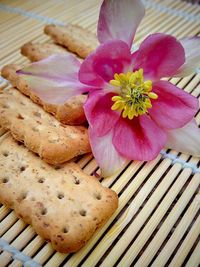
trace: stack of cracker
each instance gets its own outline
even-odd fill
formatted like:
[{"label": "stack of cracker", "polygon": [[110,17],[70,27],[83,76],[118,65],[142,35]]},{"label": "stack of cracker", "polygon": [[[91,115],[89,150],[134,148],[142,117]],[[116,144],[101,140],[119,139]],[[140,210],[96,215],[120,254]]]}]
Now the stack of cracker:
[{"label": "stack of cracker", "polygon": [[[0,125],[4,131],[9,131],[0,140],[0,202],[15,210],[16,214],[27,223],[32,225],[36,232],[52,244],[55,249],[60,252],[74,252],[81,248],[99,227],[108,220],[118,206],[118,199],[116,193],[102,186],[97,179],[84,173],[76,163],[68,162],[77,156],[91,152],[88,136],[87,129],[83,124],[85,120],[83,105],[87,97],[83,95],[72,98],[63,105],[53,105],[44,102],[33,93],[24,79],[15,73],[21,67],[13,64],[4,67],[1,73],[3,77],[10,81],[13,87],[0,92]],[[73,52],[83,58],[93,51],[98,44],[95,35],[77,26],[71,25],[64,27],[49,25],[45,27],[45,33],[51,36],[57,44],[38,44],[27,43],[21,49],[21,53],[33,61],[41,60],[53,54],[61,54]]]}]

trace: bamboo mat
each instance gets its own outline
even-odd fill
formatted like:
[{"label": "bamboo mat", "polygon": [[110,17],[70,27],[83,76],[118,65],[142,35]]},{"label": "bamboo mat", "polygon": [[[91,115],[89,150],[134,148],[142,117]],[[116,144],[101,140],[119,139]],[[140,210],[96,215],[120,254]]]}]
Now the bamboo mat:
[{"label": "bamboo mat", "polygon": [[[200,196],[199,192],[200,174],[200,159],[196,158],[171,150],[163,150],[156,159],[148,163],[140,162],[130,162],[122,172],[115,176],[102,181],[103,185],[111,188],[119,194],[119,208],[109,221],[93,237],[84,248],[74,254],[61,254],[53,250],[52,246],[35,233],[32,228],[16,217],[15,213],[4,206],[0,206],[0,249],[2,248],[0,256],[0,266],[26,266],[44,266],[48,267],[65,266],[102,266],[106,267],[115,266],[136,266],[140,267],[147,266],[180,266],[195,267],[200,264],[200,219],[199,212]],[[19,49],[27,41],[41,42],[50,42],[49,38],[43,34],[43,26],[48,23],[65,24],[69,22],[79,24],[95,33],[100,1],[96,0],[44,0],[25,1],[21,0],[0,0],[0,34],[1,38],[0,49],[0,68],[4,65],[10,63],[24,64],[29,61],[20,55]],[[145,4],[147,9],[146,16],[141,25],[136,36],[135,45],[139,44],[144,37],[153,32],[163,32],[172,34],[179,38],[186,36],[200,35],[200,6],[181,1],[167,0],[145,0]],[[195,96],[200,98],[200,74],[195,74],[182,79],[176,78],[170,79],[173,83]],[[90,174],[99,169],[91,155],[87,155],[80,159],[78,163],[86,173]],[[1,89],[9,86],[5,80],[1,79],[0,83]],[[196,120],[200,125],[200,111],[196,116]],[[0,135],[4,135],[4,131],[0,129]]]}]

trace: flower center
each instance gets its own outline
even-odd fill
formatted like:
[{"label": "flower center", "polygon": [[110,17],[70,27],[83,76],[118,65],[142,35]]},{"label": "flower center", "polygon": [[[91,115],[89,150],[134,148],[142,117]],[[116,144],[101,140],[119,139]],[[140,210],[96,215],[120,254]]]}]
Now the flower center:
[{"label": "flower center", "polygon": [[157,99],[158,95],[152,92],[151,93],[152,87],[152,81],[150,80],[144,81],[143,73],[143,69],[139,69],[138,71],[116,74],[114,76],[114,80],[110,80],[110,84],[116,87],[118,87],[119,91],[119,95],[112,97],[112,100],[114,103],[110,109],[115,110],[122,111],[122,117],[124,118],[128,117],[131,121],[135,115],[136,117],[142,115],[148,112],[148,109],[152,107],[151,99]]}]

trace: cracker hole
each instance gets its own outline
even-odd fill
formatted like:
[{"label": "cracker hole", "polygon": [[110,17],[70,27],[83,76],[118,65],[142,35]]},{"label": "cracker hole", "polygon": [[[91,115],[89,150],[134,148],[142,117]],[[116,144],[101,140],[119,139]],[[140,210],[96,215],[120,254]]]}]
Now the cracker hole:
[{"label": "cracker hole", "polygon": [[[47,168],[43,165],[39,166],[41,167],[41,169],[45,170]],[[40,155],[35,154],[38,156]]]},{"label": "cracker hole", "polygon": [[44,183],[45,179],[44,178],[40,178],[38,181],[38,183]]},{"label": "cracker hole", "polygon": [[25,118],[20,114],[18,114],[17,117],[17,119],[23,120]]},{"label": "cracker hole", "polygon": [[70,230],[66,227],[65,226],[62,230],[63,233],[68,233],[69,231]]},{"label": "cracker hole", "polygon": [[27,195],[27,192],[23,192],[21,195],[21,198],[22,200],[26,199]]},{"label": "cracker hole", "polygon": [[20,169],[21,173],[22,172],[26,170],[26,166],[21,166]]},{"label": "cracker hole", "polygon": [[58,199],[63,199],[64,198],[64,194],[62,193],[60,193],[57,195]]},{"label": "cracker hole", "polygon": [[36,127],[32,127],[32,130],[35,132],[39,132],[39,129]]},{"label": "cracker hole", "polygon": [[47,213],[47,209],[45,207],[43,210],[42,208],[41,215],[46,215]]},{"label": "cracker hole", "polygon": [[101,194],[99,193],[95,193],[95,195],[94,195],[97,200],[101,200],[102,198]]},{"label": "cracker hole", "polygon": [[56,170],[58,170],[62,168],[63,167],[58,165],[53,168]]},{"label": "cracker hole", "polygon": [[10,107],[9,106],[8,104],[4,104],[2,107],[6,109]]},{"label": "cracker hole", "polygon": [[6,183],[10,180],[6,177],[4,177],[2,180],[3,183]]},{"label": "cracker hole", "polygon": [[41,113],[36,111],[34,111],[33,114],[35,116],[41,118]]},{"label": "cracker hole", "polygon": [[17,143],[20,147],[23,143],[23,142],[17,141]]},{"label": "cracker hole", "polygon": [[4,157],[8,157],[9,153],[8,151],[5,151],[2,153]]},{"label": "cracker hole", "polygon": [[80,184],[80,180],[76,177],[74,177],[74,184],[79,185]]},{"label": "cracker hole", "polygon": [[86,215],[86,210],[80,210],[79,213],[81,216],[85,217]]}]

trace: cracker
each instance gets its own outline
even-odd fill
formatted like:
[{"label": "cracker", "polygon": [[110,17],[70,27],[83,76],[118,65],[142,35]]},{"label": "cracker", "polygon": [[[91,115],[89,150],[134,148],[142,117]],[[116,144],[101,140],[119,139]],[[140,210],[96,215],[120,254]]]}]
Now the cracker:
[{"label": "cracker", "polygon": [[0,148],[0,202],[11,208],[16,212],[17,216],[21,218],[27,223],[32,225],[37,234],[47,240],[52,242],[53,247],[58,251],[63,253],[74,252],[81,248],[93,234],[112,214],[117,209],[118,201],[116,193],[109,189],[102,186],[94,177],[87,175],[74,163],[63,164],[61,169],[56,169],[46,163],[29,151],[23,145],[19,145],[9,136],[1,142]]},{"label": "cracker", "polygon": [[49,25],[45,26],[44,31],[47,35],[51,36],[51,37],[54,41],[55,42],[66,47],[68,50],[77,54],[81,57],[84,58],[86,57],[97,48],[98,44],[98,41],[96,35],[85,29],[77,25],[73,25],[69,24],[65,26],[59,26],[51,24],[52,25]]},{"label": "cracker", "polygon": [[40,43],[34,43],[28,42],[21,47],[21,54],[25,56],[31,61],[33,62],[41,60],[46,58],[50,56],[50,55],[59,54],[69,54],[69,53],[66,49],[61,46],[55,44],[51,44],[45,43],[44,44]]},{"label": "cracker", "polygon": [[36,153],[47,162],[51,164],[59,164],[67,161],[79,155],[90,152],[89,138],[88,137],[87,128],[80,126],[76,126],[62,125],[52,116],[44,111],[42,108],[35,104],[29,99],[13,88],[2,91],[0,97],[0,124],[5,130],[10,130],[14,138],[22,142],[32,151]]},{"label": "cracker", "polygon": [[36,103],[41,105],[44,109],[46,111],[54,115],[58,120],[64,124],[74,125],[78,125],[82,124],[86,120],[83,108],[83,105],[86,100],[87,96],[85,95],[81,95],[70,98],[64,105],[54,105],[47,103],[44,102],[33,93],[32,92],[27,83],[22,77],[16,74],[16,71],[21,68],[18,65],[10,64],[2,68],[1,74],[4,78],[10,81],[12,85],[18,89],[19,91],[28,96]]}]

